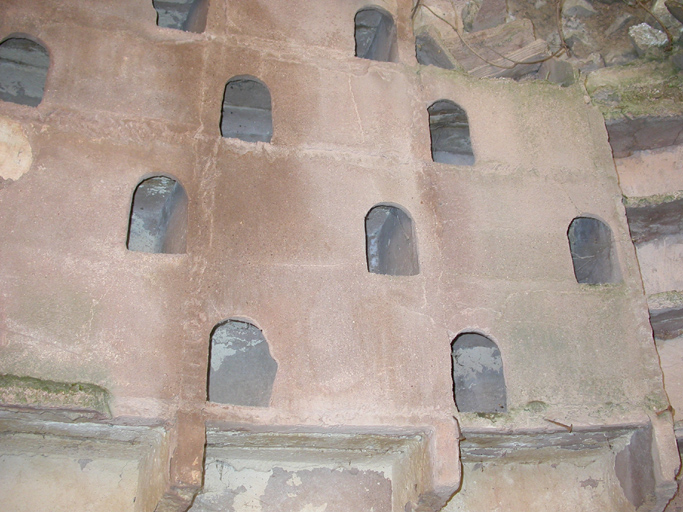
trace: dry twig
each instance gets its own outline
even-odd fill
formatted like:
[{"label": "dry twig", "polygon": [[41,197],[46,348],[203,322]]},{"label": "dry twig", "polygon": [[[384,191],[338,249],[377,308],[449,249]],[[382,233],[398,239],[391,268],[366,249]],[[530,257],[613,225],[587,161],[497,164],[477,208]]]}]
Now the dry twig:
[{"label": "dry twig", "polygon": [[[505,60],[511,63],[510,65],[504,65],[492,62],[476,51],[464,38],[457,26],[437,13],[429,6],[422,4],[422,0],[418,0],[413,9],[411,17],[414,19],[419,8],[421,7],[427,10],[438,19],[448,25],[458,36],[463,45],[473,54],[487,64],[502,69],[512,69],[518,65],[530,65],[542,63],[560,55],[564,52],[569,51],[561,30],[561,25],[558,17],[558,29],[560,33],[561,44],[560,48],[549,56],[544,58],[530,61],[517,61],[501,54],[492,48],[486,48],[490,51],[496,54]],[[564,0],[558,0],[558,12],[563,1]]]},{"label": "dry twig", "polygon": [[673,46],[673,36],[669,30],[660,19],[660,18],[653,13],[651,9],[650,9],[644,4],[643,4],[641,0],[636,0],[636,4],[644,10],[661,26],[667,37],[668,42],[666,47],[663,50],[667,52],[672,50]]}]

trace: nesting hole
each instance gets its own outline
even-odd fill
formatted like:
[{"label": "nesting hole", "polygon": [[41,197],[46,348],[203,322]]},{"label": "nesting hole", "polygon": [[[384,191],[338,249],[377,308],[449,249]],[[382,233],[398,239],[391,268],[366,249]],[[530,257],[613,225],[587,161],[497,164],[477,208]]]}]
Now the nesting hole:
[{"label": "nesting hole", "polygon": [[170,28],[189,32],[200,33],[205,31],[209,0],[153,0],[153,5],[157,13],[157,25],[161,27]]},{"label": "nesting hole", "polygon": [[275,377],[277,372],[278,364],[271,356],[268,344],[261,330],[251,323],[238,320],[229,320],[216,326],[211,334],[208,385],[208,400],[217,403],[246,406],[265,407],[269,406]]},{"label": "nesting hole", "polygon": [[164,176],[156,176],[144,180],[137,186],[133,196],[129,225],[127,245],[128,250],[153,253],[184,253],[186,249],[187,215],[187,196],[181,184],[174,179]]},{"label": "nesting hole", "polygon": [[493,413],[507,412],[506,386],[503,369],[503,364],[499,348],[490,338],[477,333],[462,333],[455,338],[452,344],[453,389],[456,406],[460,412]]},{"label": "nesting hole", "polygon": [[270,142],[273,134],[271,96],[268,88],[262,81],[250,76],[238,76],[228,81],[225,88],[220,128],[222,136],[228,138],[237,138],[249,142]]},{"label": "nesting hole", "polygon": [[464,109],[450,100],[439,100],[428,107],[432,158],[434,162],[458,165],[474,165],[475,159],[472,148],[468,118]]},{"label": "nesting hole", "polygon": [[396,30],[393,18],[390,14],[382,9],[375,7],[368,7],[358,10],[355,16],[355,55],[358,57],[377,61],[396,62],[397,52],[396,53],[397,41]]},{"label": "nesting hole", "polygon": [[47,50],[40,44],[30,39],[19,37],[11,37],[0,43],[0,98],[1,100],[34,107],[40,104],[43,98],[45,86],[50,60]]},{"label": "nesting hole", "polygon": [[621,282],[621,278],[611,231],[608,225],[597,219],[590,217],[577,217],[571,223],[567,233],[575,276],[578,283],[587,284],[605,284]]},{"label": "nesting hole", "polygon": [[373,273],[391,275],[415,275],[419,273],[418,256],[412,219],[408,214],[399,207],[387,205],[379,205],[372,208],[365,217],[367,263],[369,272]]}]

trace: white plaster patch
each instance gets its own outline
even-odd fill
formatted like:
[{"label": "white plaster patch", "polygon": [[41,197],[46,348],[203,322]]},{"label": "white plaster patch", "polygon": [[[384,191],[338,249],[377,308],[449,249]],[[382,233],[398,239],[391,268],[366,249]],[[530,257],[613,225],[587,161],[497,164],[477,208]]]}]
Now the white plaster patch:
[{"label": "white plaster patch", "polygon": [[225,359],[238,353],[244,353],[265,341],[259,329],[252,325],[247,323],[236,321],[230,321],[217,328],[212,337],[211,362],[212,371],[217,372]]},{"label": "white plaster patch", "polygon": [[683,290],[683,277],[680,272],[680,263],[683,258],[683,240],[678,237],[663,237],[636,247],[639,262],[645,291],[649,295],[674,290]]},{"label": "white plaster patch", "polygon": [[299,486],[303,483],[298,475],[298,474],[294,473],[292,476],[286,483],[291,486]]},{"label": "white plaster patch", "polygon": [[4,179],[17,180],[25,173],[29,170],[32,163],[32,152],[30,144],[20,124],[7,118],[0,117],[0,177]]},{"label": "white plaster patch", "polygon": [[311,504],[306,505],[302,508],[300,512],[323,512],[327,509],[327,505],[326,503],[322,505],[318,507],[317,507]]},{"label": "white plaster patch", "polygon": [[225,344],[221,344],[217,343],[212,346],[211,353],[211,365],[212,371],[217,372],[220,368],[225,358],[235,355],[238,352],[229,346],[231,345]]},{"label": "white plaster patch", "polygon": [[262,512],[262,498],[273,471],[263,471],[247,468],[237,469],[231,465],[218,460],[207,461],[203,494],[219,498],[223,494],[234,494],[233,508],[242,512]]}]

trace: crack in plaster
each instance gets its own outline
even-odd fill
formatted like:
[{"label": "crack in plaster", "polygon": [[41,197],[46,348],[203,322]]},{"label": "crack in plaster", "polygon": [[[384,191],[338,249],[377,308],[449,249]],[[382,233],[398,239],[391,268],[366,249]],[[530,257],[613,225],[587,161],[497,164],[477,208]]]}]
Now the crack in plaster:
[{"label": "crack in plaster", "polygon": [[356,100],[353,89],[351,81],[351,77],[349,75],[348,82],[349,90],[351,97],[356,117],[358,124],[359,132],[361,136],[361,142],[365,144],[365,134],[362,123]]}]

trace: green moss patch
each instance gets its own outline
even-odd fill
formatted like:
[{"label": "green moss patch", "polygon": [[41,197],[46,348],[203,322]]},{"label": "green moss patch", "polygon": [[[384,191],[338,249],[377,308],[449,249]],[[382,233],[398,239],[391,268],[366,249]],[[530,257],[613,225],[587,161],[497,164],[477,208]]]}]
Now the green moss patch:
[{"label": "green moss patch", "polygon": [[594,103],[601,111],[607,120],[618,119],[624,117],[635,117],[648,116],[665,117],[683,115],[683,76],[671,62],[649,62],[644,64],[608,67],[591,73],[586,82],[586,88]]},{"label": "green moss patch", "polygon": [[631,208],[655,206],[674,201],[683,197],[683,191],[677,191],[672,193],[667,194],[637,197],[623,197],[623,203],[626,208]]},{"label": "green moss patch", "polygon": [[94,384],[84,383],[67,383],[45,380],[29,377],[20,377],[13,375],[0,375],[0,405],[39,408],[47,408],[94,411],[106,416],[110,416],[109,401],[109,394],[107,390]]}]

